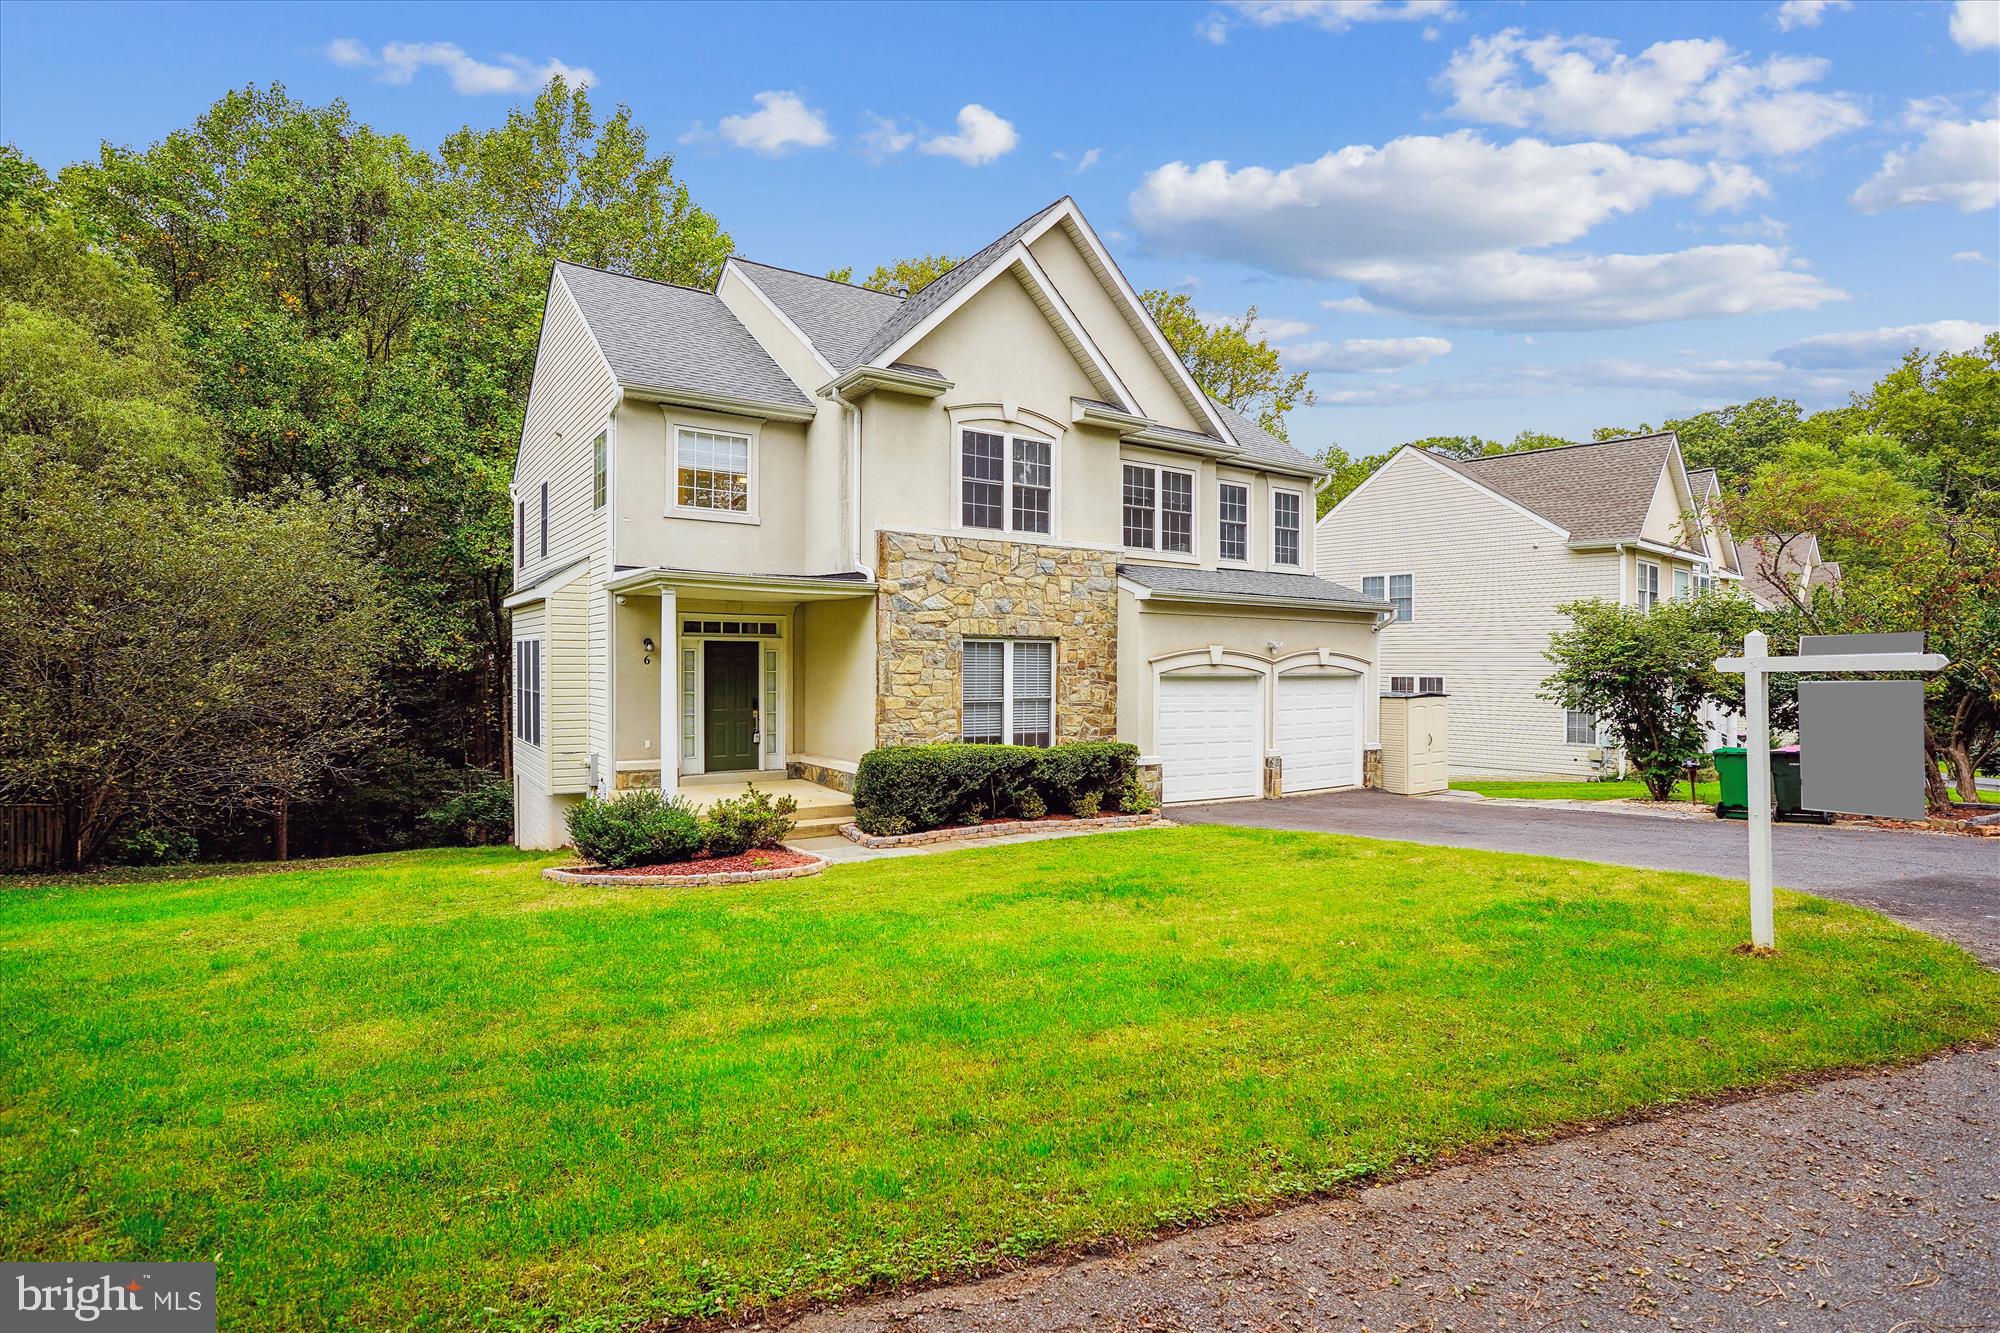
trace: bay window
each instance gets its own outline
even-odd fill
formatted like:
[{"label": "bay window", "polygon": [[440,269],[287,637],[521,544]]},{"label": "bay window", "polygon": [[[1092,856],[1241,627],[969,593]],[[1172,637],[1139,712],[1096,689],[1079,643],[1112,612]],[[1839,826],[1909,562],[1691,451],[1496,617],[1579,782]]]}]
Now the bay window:
[{"label": "bay window", "polygon": [[1249,487],[1243,484],[1224,482],[1219,485],[1218,502],[1219,520],[1219,556],[1222,560],[1249,561]]},{"label": "bay window", "polygon": [[1273,560],[1275,564],[1297,566],[1301,564],[1301,529],[1302,495],[1297,491],[1273,490]]},{"label": "bay window", "polygon": [[1125,463],[1122,471],[1123,541],[1126,548],[1192,555],[1194,550],[1194,473],[1146,464]]},{"label": "bay window", "polygon": [[514,736],[523,743],[535,746],[541,745],[542,729],[542,641],[538,638],[525,638],[514,641]]},{"label": "bay window", "polygon": [[961,667],[962,709],[961,739],[965,742],[1046,746],[1053,742],[1053,700],[1054,642],[1047,640],[968,640],[963,643]]}]

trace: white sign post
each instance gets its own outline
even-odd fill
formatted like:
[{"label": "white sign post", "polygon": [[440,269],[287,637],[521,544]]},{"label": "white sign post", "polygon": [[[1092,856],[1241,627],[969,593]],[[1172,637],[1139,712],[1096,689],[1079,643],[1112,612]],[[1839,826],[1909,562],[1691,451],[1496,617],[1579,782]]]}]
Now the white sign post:
[{"label": "white sign post", "polygon": [[1771,761],[1770,757],[1769,673],[1844,672],[1848,673],[1931,672],[1949,665],[1949,659],[1941,654],[1906,652],[1866,652],[1771,658],[1768,654],[1768,638],[1761,630],[1746,635],[1743,655],[1716,660],[1717,670],[1744,675],[1748,734],[1746,748],[1749,851],[1751,945],[1758,950],[1774,950],[1774,929]]}]

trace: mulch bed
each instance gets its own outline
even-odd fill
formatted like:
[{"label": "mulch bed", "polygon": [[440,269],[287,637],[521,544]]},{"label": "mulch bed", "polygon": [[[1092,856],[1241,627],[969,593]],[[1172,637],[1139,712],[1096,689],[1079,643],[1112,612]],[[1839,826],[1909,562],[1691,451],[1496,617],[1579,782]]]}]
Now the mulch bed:
[{"label": "mulch bed", "polygon": [[615,868],[580,866],[570,868],[595,875],[628,877],[647,876],[694,876],[795,868],[813,863],[818,858],[786,848],[756,850],[729,857],[698,856],[687,861],[656,865]]},{"label": "mulch bed", "polygon": [[951,826],[900,835],[868,835],[853,823],[842,824],[840,834],[863,847],[877,849],[931,844],[940,842],[970,840],[1034,832],[1051,828],[1087,826],[1105,830],[1125,828],[1162,826],[1167,822],[1154,814],[1129,814],[1117,812],[1105,812],[1088,819],[1066,814],[1049,814],[1033,820],[1017,818],[984,820],[976,824]]}]

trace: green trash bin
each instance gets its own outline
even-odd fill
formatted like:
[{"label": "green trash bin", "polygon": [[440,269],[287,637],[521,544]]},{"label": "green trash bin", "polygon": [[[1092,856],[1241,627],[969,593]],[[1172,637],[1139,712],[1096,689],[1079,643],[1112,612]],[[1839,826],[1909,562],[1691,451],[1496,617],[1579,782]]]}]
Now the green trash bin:
[{"label": "green trash bin", "polygon": [[1715,807],[1715,817],[1746,820],[1748,816],[1746,750],[1742,747],[1721,747],[1712,751],[1711,757],[1717,774],[1721,797]]},{"label": "green trash bin", "polygon": [[1780,821],[1829,824],[1834,821],[1830,813],[1804,809],[1801,799],[1800,747],[1794,745],[1772,750],[1771,755],[1773,788],[1776,816]]}]

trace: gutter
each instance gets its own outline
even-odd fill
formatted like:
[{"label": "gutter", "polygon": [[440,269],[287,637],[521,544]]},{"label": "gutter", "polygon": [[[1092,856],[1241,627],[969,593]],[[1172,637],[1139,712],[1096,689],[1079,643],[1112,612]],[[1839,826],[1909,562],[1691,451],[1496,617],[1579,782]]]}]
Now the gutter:
[{"label": "gutter", "polygon": [[1379,617],[1385,614],[1393,616],[1393,607],[1385,613],[1378,602],[1347,602],[1262,595],[1156,589],[1122,577],[1118,585],[1140,602],[1157,601],[1182,604],[1221,604],[1352,613],[1367,612]]},{"label": "gutter", "polygon": [[729,395],[627,383],[620,386],[621,396],[628,395],[665,404],[761,419],[806,423],[814,419],[817,409],[808,404],[802,406],[777,404]]},{"label": "gutter", "polygon": [[873,593],[876,585],[872,578],[865,580],[831,579],[811,576],[787,575],[738,574],[674,569],[662,566],[650,566],[620,574],[605,584],[607,591],[616,592],[655,582],[719,590],[820,592],[835,596]]}]

